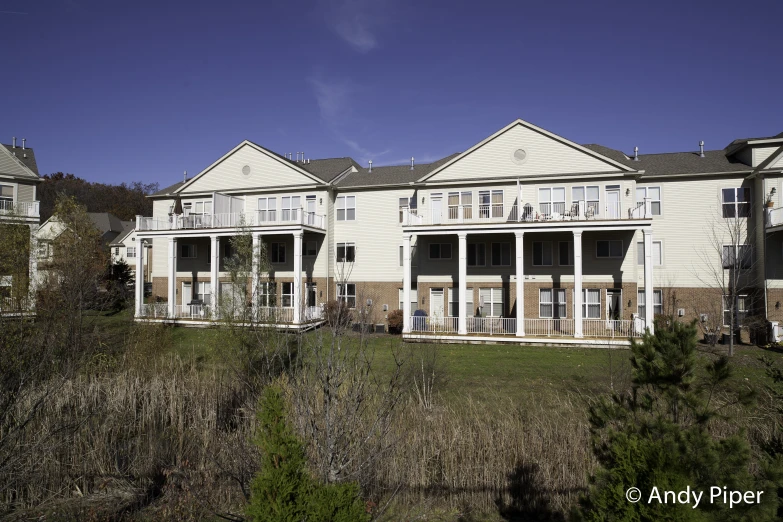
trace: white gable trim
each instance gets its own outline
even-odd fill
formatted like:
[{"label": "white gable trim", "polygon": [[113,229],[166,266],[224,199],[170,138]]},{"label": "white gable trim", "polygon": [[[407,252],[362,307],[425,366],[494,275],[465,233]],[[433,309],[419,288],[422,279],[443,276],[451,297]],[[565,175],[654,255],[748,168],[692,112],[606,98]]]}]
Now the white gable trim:
[{"label": "white gable trim", "polygon": [[[4,153],[8,155],[15,163],[17,167],[21,170],[23,176],[31,178],[35,180],[40,181],[39,176],[28,167],[5,146],[0,145],[0,153]],[[13,173],[8,173],[10,176],[19,178],[21,175]]]},{"label": "white gable trim", "polygon": [[624,172],[636,172],[635,170],[623,164],[564,138],[532,124],[521,119],[517,119],[505,127],[490,136],[429,173],[417,181],[422,183],[480,148],[511,129],[519,125],[527,128],[577,150],[585,154],[618,168]]},{"label": "white gable trim", "polygon": [[324,181],[295,165],[292,165],[276,154],[255,143],[248,140],[244,140],[208,167],[203,170],[180,187],[173,192],[180,193],[190,185],[216,167],[244,146],[248,146],[254,149],[270,158],[284,165],[314,181],[319,185],[327,185]]}]

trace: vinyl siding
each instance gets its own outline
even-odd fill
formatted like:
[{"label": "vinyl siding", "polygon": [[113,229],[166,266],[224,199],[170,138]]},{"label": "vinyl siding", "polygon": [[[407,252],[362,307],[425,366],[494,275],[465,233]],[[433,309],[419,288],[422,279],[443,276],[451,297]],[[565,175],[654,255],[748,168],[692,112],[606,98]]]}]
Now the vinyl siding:
[{"label": "vinyl siding", "polygon": [[754,162],[752,166],[756,167],[759,165],[772,155],[779,147],[777,146],[770,147],[755,147],[753,150]]},{"label": "vinyl siding", "polygon": [[[249,145],[245,145],[206,172],[183,191],[183,193],[238,190],[248,188],[305,185],[312,185],[319,182],[306,175],[296,171],[293,167],[280,158],[270,156]],[[251,171],[249,175],[243,175],[242,170],[245,165],[250,166]]]},{"label": "vinyl siding", "polygon": [[[432,177],[429,181],[454,180],[488,177],[520,177],[561,173],[598,172],[620,172],[619,168],[556,140],[521,125],[517,125],[454,163]],[[520,166],[512,160],[513,152],[522,147],[527,153],[526,161]]]},{"label": "vinyl siding", "polygon": [[31,184],[22,183],[20,182],[17,187],[17,202],[31,202],[35,200],[35,185]]},{"label": "vinyl siding", "polygon": [[781,153],[777,158],[772,161],[772,163],[766,167],[770,169],[775,168],[783,168],[783,153]]}]

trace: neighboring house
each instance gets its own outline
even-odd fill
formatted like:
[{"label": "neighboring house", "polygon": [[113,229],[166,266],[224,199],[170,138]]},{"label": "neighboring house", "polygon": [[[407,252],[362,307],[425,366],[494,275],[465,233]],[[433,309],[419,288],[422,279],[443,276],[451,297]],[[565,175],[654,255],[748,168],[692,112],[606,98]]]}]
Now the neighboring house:
[{"label": "neighboring house", "polygon": [[[127,233],[133,229],[133,222],[129,221],[124,222],[112,214],[104,212],[102,213],[87,213],[98,231],[100,232],[102,243],[108,248],[116,238]],[[38,243],[37,250],[37,256],[38,262],[44,263],[50,261],[54,252],[53,245],[54,241],[62,234],[66,227],[58,220],[56,216],[52,216],[40,226],[37,236]]]},{"label": "neighboring house", "polygon": [[[246,140],[194,177],[153,194],[153,217],[137,217],[137,236],[152,242],[154,250],[167,253],[152,260],[153,294],[167,301],[166,320],[188,324],[193,316],[192,301],[211,302],[232,290],[224,262],[228,240],[242,223],[257,243],[266,243],[271,269],[259,286],[256,307],[273,301],[290,311],[277,321],[297,328],[307,323],[320,305],[337,297],[360,309],[371,298],[377,311],[404,309],[404,338],[470,341],[552,342],[552,336],[564,343],[622,343],[653,325],[653,315],[663,312],[665,296],[673,297],[678,317],[704,319],[708,309],[728,319],[725,297],[704,281],[701,263],[715,257],[707,232],[734,215],[740,215],[751,239],[750,252],[727,239],[722,251],[745,252],[754,258],[753,291],[739,300],[737,319],[754,312],[771,320],[783,320],[783,267],[783,209],[780,200],[783,165],[783,133],[774,137],[737,140],[722,150],[633,155],[599,145],[582,145],[518,119],[467,150],[428,164],[364,168],[350,158],[294,161]],[[161,309],[136,302],[138,318],[160,317]]]},{"label": "neighboring house", "polygon": [[[26,273],[3,273],[12,269],[0,266],[0,313],[20,311],[13,309],[18,307],[10,298],[14,289],[18,291],[17,296],[23,293],[29,296],[33,295],[37,273],[36,257],[29,254],[35,250],[35,236],[40,222],[39,211],[39,203],[36,199],[36,189],[40,180],[34,152],[31,148],[26,147],[26,140],[22,140],[22,146],[17,146],[15,137],[11,145],[0,144],[0,225],[30,227],[30,250],[22,254],[28,257]],[[33,300],[29,298],[24,306],[29,309],[34,305]],[[15,288],[17,284],[24,284],[27,288],[21,289]]]},{"label": "neighboring house", "polygon": [[[115,238],[110,245],[112,263],[124,262],[128,264],[131,270],[135,273],[137,265],[137,256],[138,240],[136,236],[133,222],[122,222],[129,225],[127,230]],[[144,262],[145,272],[144,276],[146,281],[150,281],[151,277],[151,269],[152,251],[151,244],[145,242],[145,258]]]}]

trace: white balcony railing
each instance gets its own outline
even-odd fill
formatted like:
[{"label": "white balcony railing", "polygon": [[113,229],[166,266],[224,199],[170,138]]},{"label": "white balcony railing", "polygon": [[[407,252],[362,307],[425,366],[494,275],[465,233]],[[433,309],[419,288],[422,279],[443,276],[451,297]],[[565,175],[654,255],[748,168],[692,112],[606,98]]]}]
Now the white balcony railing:
[{"label": "white balcony railing", "polygon": [[300,209],[290,209],[292,210],[244,212],[232,213],[176,215],[163,218],[141,217],[139,224],[139,230],[145,231],[191,229],[232,228],[260,226],[267,226],[299,224],[321,229],[325,229],[325,216]]},{"label": "white balcony railing", "polygon": [[780,225],[783,225],[783,207],[767,209],[766,220],[766,227],[772,227]]},{"label": "white balcony railing", "polygon": [[617,320],[595,319],[583,319],[583,334],[585,337],[612,338],[619,338],[640,337],[644,329],[639,327],[643,322],[632,320]]},{"label": "white balcony railing", "polygon": [[[644,330],[644,320],[638,319],[626,320],[583,319],[582,324],[584,338],[614,338],[627,339],[631,337],[640,338]],[[529,337],[575,337],[575,319],[525,318],[525,335]],[[516,318],[487,317],[466,317],[467,334],[504,335],[516,335]],[[458,317],[437,317],[411,316],[411,332],[454,334],[458,333]]]},{"label": "white balcony railing", "polygon": [[468,333],[474,333],[494,335],[515,335],[516,331],[516,318],[486,317],[467,317],[466,324]]},{"label": "white balcony railing", "polygon": [[574,337],[574,319],[568,319],[534,318],[529,319],[525,318],[525,335],[535,337]]},{"label": "white balcony railing", "polygon": [[39,201],[25,202],[15,202],[9,199],[0,199],[0,214],[5,214],[23,217],[39,217],[39,207],[40,203]]},{"label": "white balcony railing", "polygon": [[[525,203],[520,207],[516,205],[493,204],[477,205],[467,204],[449,205],[443,213],[433,210],[419,214],[402,209],[402,225],[408,226],[465,223],[532,222],[602,220],[646,219],[652,217],[650,199],[645,200],[624,212],[621,203],[601,204],[597,201],[550,202],[537,204]],[[781,222],[783,222],[783,212],[781,212]]]},{"label": "white balcony railing", "polygon": [[411,319],[412,330],[415,331],[433,333],[458,333],[458,317],[439,317],[435,316],[431,317],[419,316],[413,316]]}]

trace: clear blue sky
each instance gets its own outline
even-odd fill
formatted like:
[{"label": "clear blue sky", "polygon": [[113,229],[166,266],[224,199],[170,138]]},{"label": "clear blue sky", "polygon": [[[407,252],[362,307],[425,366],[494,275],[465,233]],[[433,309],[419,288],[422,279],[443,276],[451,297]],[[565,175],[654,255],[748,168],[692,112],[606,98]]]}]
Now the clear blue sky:
[{"label": "clear blue sky", "polygon": [[63,171],[101,182],[156,181],[165,186],[181,179],[183,169],[192,176],[246,138],[280,153],[302,151],[310,158],[350,156],[363,163],[372,158],[376,165],[402,162],[414,155],[420,163],[465,149],[519,117],[580,143],[598,143],[629,152],[637,145],[642,153],[694,150],[702,138],[709,149],[722,148],[735,138],[775,134],[783,131],[783,54],[783,0],[733,2],[707,1],[584,2],[534,1],[485,2],[390,0],[283,1],[133,2],[78,0],[38,1],[0,0],[0,46],[4,55],[0,95],[3,102],[0,142],[23,136],[36,151],[41,173]]}]

